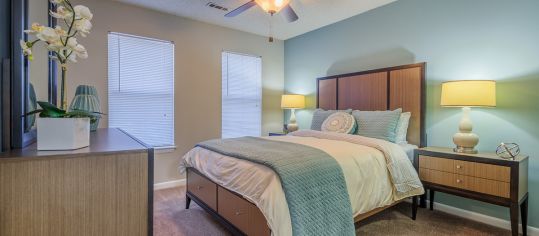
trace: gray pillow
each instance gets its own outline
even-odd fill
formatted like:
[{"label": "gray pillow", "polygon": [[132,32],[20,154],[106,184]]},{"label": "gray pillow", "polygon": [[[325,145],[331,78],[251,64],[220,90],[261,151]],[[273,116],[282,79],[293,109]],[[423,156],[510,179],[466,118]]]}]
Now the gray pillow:
[{"label": "gray pillow", "polygon": [[363,111],[355,110],[352,114],[356,120],[358,126],[356,134],[363,136],[374,138],[381,139],[392,142],[395,142],[396,136],[396,129],[402,110],[400,108],[393,111]]},{"label": "gray pillow", "polygon": [[331,115],[338,112],[346,112],[350,114],[352,113],[352,110],[351,109],[345,110],[330,110],[316,109],[313,114],[313,116],[311,126],[311,130],[314,130],[321,131],[322,125],[325,120]]}]

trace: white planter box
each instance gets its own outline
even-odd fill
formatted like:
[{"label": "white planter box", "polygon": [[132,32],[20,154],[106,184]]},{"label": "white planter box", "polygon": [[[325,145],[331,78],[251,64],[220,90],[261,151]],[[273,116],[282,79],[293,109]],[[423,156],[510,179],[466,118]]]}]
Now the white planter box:
[{"label": "white planter box", "polygon": [[37,150],[73,150],[89,146],[90,126],[90,118],[37,118]]}]

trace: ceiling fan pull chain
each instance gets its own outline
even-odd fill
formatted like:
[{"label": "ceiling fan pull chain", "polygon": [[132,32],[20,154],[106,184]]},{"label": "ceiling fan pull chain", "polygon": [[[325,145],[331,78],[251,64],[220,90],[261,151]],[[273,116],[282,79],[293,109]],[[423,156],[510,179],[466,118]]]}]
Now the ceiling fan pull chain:
[{"label": "ceiling fan pull chain", "polygon": [[273,35],[273,26],[272,28],[273,15],[275,14],[271,13],[270,12],[269,25],[269,41],[271,44],[274,40]]}]

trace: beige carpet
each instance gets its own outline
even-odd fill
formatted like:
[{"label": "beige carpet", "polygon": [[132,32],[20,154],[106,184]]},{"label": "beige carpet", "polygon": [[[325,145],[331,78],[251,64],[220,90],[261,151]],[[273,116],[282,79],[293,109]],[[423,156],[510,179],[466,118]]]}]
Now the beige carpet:
[{"label": "beige carpet", "polygon": [[[416,221],[411,220],[409,216],[411,211],[409,203],[401,203],[401,204],[378,214],[356,225],[357,235],[394,235],[405,236],[428,235],[444,236],[447,235],[475,235],[479,236],[488,235],[510,235],[509,231],[480,223],[464,219],[437,211],[430,211],[426,209],[419,209]],[[156,191],[154,197],[154,235],[159,236],[200,236],[229,235],[225,229],[221,226],[207,213],[193,202],[189,210],[185,210],[185,189],[184,187]]]}]

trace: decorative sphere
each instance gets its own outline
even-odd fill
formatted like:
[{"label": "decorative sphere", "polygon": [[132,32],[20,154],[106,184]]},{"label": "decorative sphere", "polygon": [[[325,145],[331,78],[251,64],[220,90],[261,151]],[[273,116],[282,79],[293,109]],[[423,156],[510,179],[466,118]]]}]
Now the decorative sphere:
[{"label": "decorative sphere", "polygon": [[497,155],[502,158],[507,159],[514,159],[520,152],[520,148],[518,144],[514,143],[502,143],[497,147],[496,151],[496,155]]}]

